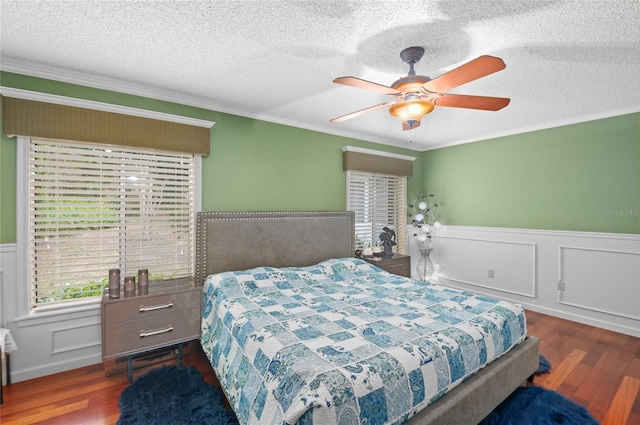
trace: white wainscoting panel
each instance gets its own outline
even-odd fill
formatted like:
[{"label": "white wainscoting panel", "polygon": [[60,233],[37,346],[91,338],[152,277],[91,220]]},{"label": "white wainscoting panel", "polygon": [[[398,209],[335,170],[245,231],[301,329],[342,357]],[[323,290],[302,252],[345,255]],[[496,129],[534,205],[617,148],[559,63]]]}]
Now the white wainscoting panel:
[{"label": "white wainscoting panel", "polygon": [[[624,317],[640,321],[640,253],[560,246],[560,275],[559,280],[564,283],[564,291],[561,291],[561,303],[567,305]],[[591,282],[595,283],[591,289],[587,285]]]},{"label": "white wainscoting panel", "polygon": [[100,302],[69,309],[35,313],[29,313],[26,305],[21,305],[22,300],[27,299],[28,287],[18,271],[18,265],[22,264],[15,244],[1,244],[0,249],[0,269],[2,280],[0,288],[0,319],[2,327],[10,329],[19,349],[11,355],[11,376],[13,383],[102,362],[101,349]]},{"label": "white wainscoting panel", "polygon": [[69,326],[62,328],[52,329],[51,333],[52,339],[52,349],[51,354],[57,354],[79,350],[91,347],[97,347],[101,351],[101,325],[98,317],[96,322]]},{"label": "white wainscoting panel", "polygon": [[433,255],[440,257],[439,266],[440,273],[446,275],[448,280],[528,297],[535,298],[536,294],[536,244],[527,243],[442,236],[437,240],[436,245],[441,252]]},{"label": "white wainscoting panel", "polygon": [[[436,273],[430,280],[449,286],[521,304],[531,310],[615,331],[640,337],[640,235],[477,227],[445,225],[434,233],[431,256]],[[413,276],[417,278],[419,274],[415,268],[421,256],[412,238],[415,231],[409,224],[407,231],[407,251],[412,257]]]}]

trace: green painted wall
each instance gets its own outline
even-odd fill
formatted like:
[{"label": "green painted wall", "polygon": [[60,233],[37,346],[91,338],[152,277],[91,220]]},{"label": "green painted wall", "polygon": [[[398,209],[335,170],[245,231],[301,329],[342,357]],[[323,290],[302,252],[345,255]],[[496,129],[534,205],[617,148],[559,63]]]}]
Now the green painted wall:
[{"label": "green painted wall", "polygon": [[[0,131],[0,243],[10,243],[15,242],[16,204],[16,145],[14,141],[9,139],[4,136],[4,132]],[[2,120],[0,120],[0,130],[2,129]]]},{"label": "green painted wall", "polygon": [[[211,155],[203,160],[203,210],[231,211],[236,210],[290,210],[294,211],[315,210],[344,210],[346,206],[346,176],[342,169],[342,145],[349,145],[420,157],[418,152],[310,131],[179,104],[4,72],[0,76],[0,84],[5,86],[138,108],[208,120],[216,122],[211,133]],[[0,141],[0,197],[1,201],[0,243],[12,243],[16,242],[15,201],[16,176],[15,165],[16,151],[14,139],[8,139],[2,134]],[[418,168],[421,161],[416,160],[417,176],[408,180],[408,193],[413,195],[421,191],[421,172]]]},{"label": "green painted wall", "polygon": [[639,204],[640,180],[639,164],[640,160],[640,113],[620,116],[429,151],[422,153],[423,177],[428,192],[437,194],[440,202],[439,215],[444,223],[460,225],[518,228],[640,234]]},{"label": "green painted wall", "polygon": [[[345,174],[342,170],[341,146],[351,145],[415,156],[414,175],[408,182],[407,198],[410,203],[417,194],[436,193],[439,201],[439,217],[443,223],[460,225],[639,234],[640,142],[640,114],[632,114],[418,153],[414,151],[330,135],[174,103],[4,72],[0,76],[0,85],[103,102],[214,121],[211,140],[211,155],[203,160],[203,209],[224,211],[241,210],[341,210],[345,208]],[[16,201],[16,141],[1,135],[0,143],[0,243],[14,243],[16,239],[15,205]]]}]

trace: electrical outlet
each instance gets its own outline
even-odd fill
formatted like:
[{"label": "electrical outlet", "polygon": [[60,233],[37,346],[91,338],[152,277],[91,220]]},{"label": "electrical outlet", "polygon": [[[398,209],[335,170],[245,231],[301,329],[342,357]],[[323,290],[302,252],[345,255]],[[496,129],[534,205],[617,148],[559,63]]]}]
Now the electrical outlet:
[{"label": "electrical outlet", "polygon": [[488,272],[488,277],[490,278],[494,278],[494,271],[493,269],[489,269]]}]

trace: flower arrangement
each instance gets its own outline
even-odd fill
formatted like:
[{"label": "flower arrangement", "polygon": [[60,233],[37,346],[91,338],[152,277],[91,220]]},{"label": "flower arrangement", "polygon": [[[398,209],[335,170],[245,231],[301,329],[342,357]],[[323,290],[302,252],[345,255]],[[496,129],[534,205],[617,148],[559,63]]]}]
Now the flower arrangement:
[{"label": "flower arrangement", "polygon": [[[424,226],[440,228],[441,224],[436,220],[435,211],[438,206],[434,199],[436,195],[432,194],[427,195],[418,195],[410,206],[414,210],[412,223],[414,227],[421,228]],[[413,214],[409,214],[410,217]]]}]

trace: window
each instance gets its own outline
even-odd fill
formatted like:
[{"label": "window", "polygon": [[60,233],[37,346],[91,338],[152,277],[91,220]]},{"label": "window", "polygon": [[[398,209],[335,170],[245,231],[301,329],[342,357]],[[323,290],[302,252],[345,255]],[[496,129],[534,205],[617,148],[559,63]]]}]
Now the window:
[{"label": "window", "polygon": [[374,246],[380,243],[379,236],[383,231],[383,227],[388,227],[396,232],[396,246],[393,251],[403,255],[405,250],[406,204],[406,177],[402,176],[388,175],[349,170],[347,174],[347,209],[355,213],[356,248],[362,249],[368,246]]},{"label": "window", "polygon": [[154,151],[137,148],[31,139],[29,143],[29,254],[30,304],[31,308],[63,303],[83,298],[100,296],[108,281],[108,269],[119,268],[122,276],[134,276],[140,268],[149,269],[150,280],[189,276],[194,269],[195,189],[195,163],[193,154]]}]

